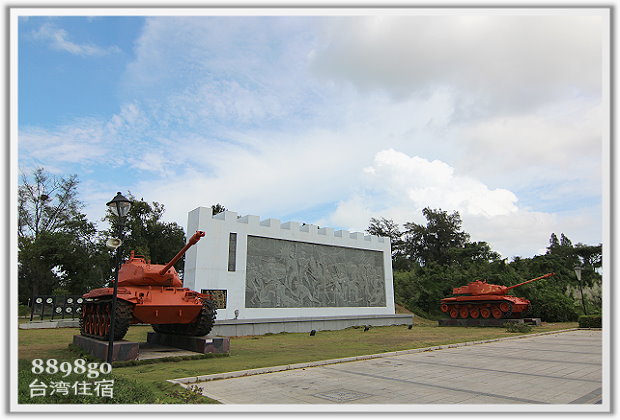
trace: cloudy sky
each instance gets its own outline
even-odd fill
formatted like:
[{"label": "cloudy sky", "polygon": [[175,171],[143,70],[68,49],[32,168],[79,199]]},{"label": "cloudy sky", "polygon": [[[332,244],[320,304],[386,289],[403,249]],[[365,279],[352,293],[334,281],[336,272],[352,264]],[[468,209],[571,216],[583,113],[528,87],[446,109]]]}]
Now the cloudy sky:
[{"label": "cloudy sky", "polygon": [[608,17],[605,11],[590,9],[415,10],[352,10],[341,15],[329,10],[271,16],[173,16],[173,12],[155,16],[21,16],[18,21],[18,167],[22,174],[41,166],[58,175],[77,174],[81,181],[79,193],[91,221],[102,218],[106,202],[119,191],[166,205],[166,219],[186,227],[188,210],[219,203],[242,215],[251,214],[363,232],[371,217],[387,217],[399,223],[425,221],[420,210],[427,207],[459,212],[472,239],[485,241],[506,257],[530,257],[544,252],[551,232],[566,234],[574,243],[602,243],[608,133]]}]

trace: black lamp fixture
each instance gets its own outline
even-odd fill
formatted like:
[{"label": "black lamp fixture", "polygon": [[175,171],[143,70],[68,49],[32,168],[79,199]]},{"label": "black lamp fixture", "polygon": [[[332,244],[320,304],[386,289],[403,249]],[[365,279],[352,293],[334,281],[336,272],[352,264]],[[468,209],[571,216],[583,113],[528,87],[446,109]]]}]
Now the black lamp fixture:
[{"label": "black lamp fixture", "polygon": [[[107,361],[111,364],[113,360],[113,354],[114,336],[118,287],[118,276],[120,261],[120,253],[118,248],[115,248],[115,279],[114,279],[109,332]],[[131,202],[118,191],[117,195],[110,201],[106,204],[113,214],[119,218],[119,243],[122,235],[124,221],[128,214],[131,207]]]},{"label": "black lamp fixture", "polygon": [[122,195],[121,192],[117,192],[117,195],[110,201],[106,204],[115,216],[123,218],[127,217],[129,210],[131,206],[131,201]]}]

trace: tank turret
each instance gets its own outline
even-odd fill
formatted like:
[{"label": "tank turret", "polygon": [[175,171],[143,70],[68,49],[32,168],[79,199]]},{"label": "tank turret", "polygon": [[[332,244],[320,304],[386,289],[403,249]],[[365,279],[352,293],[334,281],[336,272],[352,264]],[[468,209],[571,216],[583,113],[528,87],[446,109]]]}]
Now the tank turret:
[{"label": "tank turret", "polygon": [[173,266],[185,253],[189,248],[197,243],[206,234],[201,231],[197,231],[188,242],[166,265],[158,264],[151,264],[142,256],[137,256],[131,250],[129,259],[122,265],[119,271],[119,286],[138,286],[145,285],[182,287],[182,282]]},{"label": "tank turret", "polygon": [[444,313],[448,313],[451,318],[490,318],[491,316],[496,319],[521,316],[529,311],[531,305],[529,300],[513,296],[507,294],[510,290],[532,282],[553,276],[556,273],[549,273],[542,276],[511,286],[506,286],[490,284],[482,280],[478,280],[471,282],[464,286],[453,288],[453,294],[458,296],[445,298],[441,300],[441,304],[440,308]]},{"label": "tank turret", "polygon": [[129,259],[119,268],[116,312],[112,315],[111,304],[113,291],[111,287],[95,289],[83,295],[84,299],[80,320],[80,331],[82,335],[105,340],[109,339],[111,317],[115,316],[114,340],[120,340],[126,333],[130,324],[141,323],[151,324],[156,332],[171,334],[203,336],[211,331],[216,315],[216,309],[210,295],[198,293],[182,286],[182,282],[173,266],[191,246],[195,245],[206,234],[198,230],[183,248],[166,264],[152,264],[142,256],[137,256],[132,250]]},{"label": "tank turret", "polygon": [[454,288],[452,293],[456,295],[458,294],[478,296],[479,295],[505,295],[510,290],[532,282],[546,278],[554,275],[556,273],[549,273],[544,275],[509,287],[500,285],[489,284],[483,280],[477,280],[465,286]]}]

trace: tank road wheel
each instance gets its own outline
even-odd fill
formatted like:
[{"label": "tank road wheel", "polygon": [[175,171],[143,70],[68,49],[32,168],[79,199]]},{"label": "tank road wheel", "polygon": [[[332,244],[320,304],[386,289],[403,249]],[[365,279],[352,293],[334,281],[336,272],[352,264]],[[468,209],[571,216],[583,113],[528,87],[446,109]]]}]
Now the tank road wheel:
[{"label": "tank road wheel", "polygon": [[447,313],[449,310],[449,306],[445,303],[440,306],[440,310],[445,313]]},{"label": "tank road wheel", "polygon": [[459,309],[459,314],[461,318],[467,318],[469,315],[469,309],[465,306],[464,306]]},{"label": "tank road wheel", "polygon": [[501,310],[500,310],[498,306],[492,306],[491,309],[491,313],[493,317],[493,318],[498,319],[502,318],[503,314]]},{"label": "tank road wheel", "polygon": [[101,304],[97,303],[94,308],[93,316],[92,333],[96,336],[101,336],[100,331],[100,308]]},{"label": "tank road wheel", "polygon": [[454,306],[450,308],[450,313],[449,311],[450,317],[454,319],[458,317],[458,311]]},{"label": "tank road wheel", "polygon": [[94,333],[99,336],[103,337],[103,333],[102,314],[101,315],[102,310],[102,306],[103,305],[99,304],[96,306],[95,319],[95,329]]},{"label": "tank road wheel", "polygon": [[[80,331],[81,335],[103,340],[108,340],[110,333],[111,309],[111,300],[99,301],[85,302],[81,311],[80,324]],[[122,300],[117,300],[115,317],[114,340],[121,340],[126,334],[132,319],[133,308],[133,304]]]},{"label": "tank road wheel", "polygon": [[482,309],[481,307],[479,311],[482,318],[487,319],[491,316],[491,312],[488,307],[483,307]]},{"label": "tank road wheel", "polygon": [[480,314],[479,308],[478,307],[474,307],[470,309],[469,314],[471,318],[475,319],[479,318]]},{"label": "tank road wheel", "polygon": [[500,302],[499,309],[502,311],[504,319],[505,318],[509,318],[512,314],[513,309],[513,305],[509,302],[502,302],[501,304]]},{"label": "tank road wheel", "polygon": [[105,310],[104,305],[97,305],[97,314],[96,316],[97,320],[95,332],[96,334],[102,336],[100,337],[105,337],[104,332],[105,328],[103,316],[103,311]]}]

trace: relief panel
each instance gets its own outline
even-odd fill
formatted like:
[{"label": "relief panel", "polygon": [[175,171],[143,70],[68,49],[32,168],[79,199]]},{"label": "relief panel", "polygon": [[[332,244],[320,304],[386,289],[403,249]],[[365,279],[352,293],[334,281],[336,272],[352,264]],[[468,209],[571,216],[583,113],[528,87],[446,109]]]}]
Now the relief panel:
[{"label": "relief panel", "polygon": [[245,304],[247,308],[365,307],[382,307],[386,305],[383,253],[378,251],[341,247],[252,236],[247,237],[247,255]]}]

